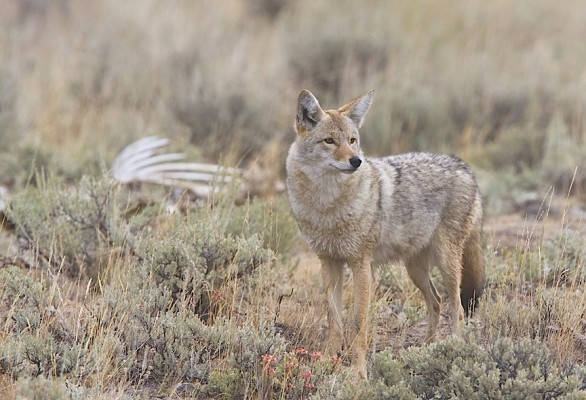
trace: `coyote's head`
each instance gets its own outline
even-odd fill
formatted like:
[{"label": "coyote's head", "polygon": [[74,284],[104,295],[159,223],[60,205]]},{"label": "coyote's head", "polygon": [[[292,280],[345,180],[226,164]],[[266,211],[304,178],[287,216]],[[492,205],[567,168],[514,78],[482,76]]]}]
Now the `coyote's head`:
[{"label": "coyote's head", "polygon": [[370,90],[336,110],[323,110],[320,106],[318,101],[312,93],[304,89],[299,95],[295,128],[297,133],[297,148],[304,161],[314,166],[318,165],[331,171],[350,174],[356,171],[362,163],[362,154],[358,129],[362,126],[364,118],[372,103],[374,90]]}]

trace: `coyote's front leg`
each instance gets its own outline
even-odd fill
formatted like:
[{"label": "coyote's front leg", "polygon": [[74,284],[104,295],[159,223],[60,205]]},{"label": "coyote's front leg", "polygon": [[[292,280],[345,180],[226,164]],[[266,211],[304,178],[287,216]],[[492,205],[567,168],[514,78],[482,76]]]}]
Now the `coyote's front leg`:
[{"label": "coyote's front leg", "polygon": [[344,333],[342,319],[342,306],[343,274],[344,262],[340,260],[336,260],[328,257],[320,257],[322,268],[322,272],[323,282],[327,300],[327,313],[329,326],[327,343],[326,348],[326,353],[333,355],[340,353],[344,344]]},{"label": "coyote's front leg", "polygon": [[354,282],[354,314],[352,323],[350,340],[352,359],[352,366],[361,378],[367,379],[366,356],[368,345],[368,332],[372,274],[370,262],[370,259],[366,259],[356,262],[352,262],[348,264],[352,270]]}]

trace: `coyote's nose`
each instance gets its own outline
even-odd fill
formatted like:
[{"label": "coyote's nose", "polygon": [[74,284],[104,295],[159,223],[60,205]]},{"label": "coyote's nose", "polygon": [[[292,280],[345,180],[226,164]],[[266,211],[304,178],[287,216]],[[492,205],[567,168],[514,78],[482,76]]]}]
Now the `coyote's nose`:
[{"label": "coyote's nose", "polygon": [[359,157],[355,156],[354,156],[350,158],[349,161],[352,166],[352,167],[357,168],[361,165],[362,161]]}]

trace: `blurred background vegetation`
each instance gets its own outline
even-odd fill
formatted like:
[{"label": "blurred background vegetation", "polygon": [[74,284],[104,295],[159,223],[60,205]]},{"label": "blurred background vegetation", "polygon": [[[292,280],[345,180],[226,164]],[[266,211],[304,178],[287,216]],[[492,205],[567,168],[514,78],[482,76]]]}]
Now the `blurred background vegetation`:
[{"label": "blurred background vegetation", "polygon": [[63,0],[11,0],[0,3],[0,184],[22,186],[30,179],[32,168],[50,169],[70,180],[101,171],[128,142],[152,134],[169,137],[194,159],[245,166],[258,158],[282,175],[285,153],[294,136],[292,128],[297,93],[304,87],[313,91],[325,107],[333,108],[373,87],[377,94],[362,134],[366,153],[380,155],[415,150],[455,153],[475,166],[491,211],[504,212],[512,209],[503,199],[517,191],[546,191],[555,184],[557,193],[566,194],[578,166],[573,192],[583,196],[586,191],[585,165],[586,155],[586,80],[585,13],[579,0],[559,2],[540,0],[527,4],[506,0],[425,2],[268,0],[184,1],[137,0],[119,1]]}]

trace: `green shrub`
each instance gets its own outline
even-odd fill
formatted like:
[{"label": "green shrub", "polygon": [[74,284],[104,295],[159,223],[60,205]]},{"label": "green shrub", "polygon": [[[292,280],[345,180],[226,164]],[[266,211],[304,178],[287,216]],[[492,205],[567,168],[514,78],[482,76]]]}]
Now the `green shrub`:
[{"label": "green shrub", "polygon": [[[166,215],[149,211],[131,216],[128,222],[123,219],[116,189],[105,179],[84,178],[77,188],[67,189],[60,184],[44,182],[39,188],[31,187],[15,198],[9,211],[9,216],[30,252],[48,261],[51,268],[30,272],[14,267],[1,268],[0,309],[7,338],[0,342],[0,364],[3,372],[18,378],[39,376],[54,377],[65,376],[78,382],[129,382],[136,385],[155,385],[166,392],[179,382],[197,382],[193,392],[202,399],[232,390],[234,398],[242,397],[242,390],[254,393],[262,354],[283,351],[284,341],[275,331],[270,314],[259,313],[238,322],[228,319],[248,304],[260,304],[268,279],[259,279],[259,269],[270,269],[275,255],[254,231],[266,226],[248,214],[241,221],[249,236],[235,235],[225,232],[232,214],[244,215],[248,209],[196,207],[186,215]],[[109,279],[99,279],[99,291],[85,293],[89,302],[73,313],[65,311],[62,292],[70,277],[87,277],[87,270],[104,271],[101,265],[100,247],[112,252],[119,246],[124,247],[121,259],[109,264]],[[267,213],[259,206],[259,219]]]},{"label": "green shrub", "polygon": [[285,196],[279,196],[277,198],[265,201],[252,201],[242,206],[233,208],[229,214],[223,217],[227,224],[226,229],[229,233],[240,236],[249,237],[257,234],[261,239],[264,246],[274,251],[277,256],[287,257],[297,244],[301,238],[298,226],[290,210],[289,204]]},{"label": "green shrub", "polygon": [[92,372],[94,365],[93,356],[82,341],[75,340],[75,328],[69,325],[64,317],[63,300],[60,296],[60,288],[46,275],[27,272],[14,266],[0,270],[0,280],[4,283],[0,289],[0,315],[4,316],[2,329],[6,335],[5,340],[0,341],[0,366],[3,371],[13,376],[27,375],[36,376],[58,376],[67,375],[76,379],[81,379]]},{"label": "green shrub", "polygon": [[53,286],[48,280],[40,281],[30,274],[17,267],[11,266],[6,268],[0,269],[0,281],[4,283],[0,288],[0,306],[4,313],[3,326],[3,331],[13,332],[17,335],[25,331],[38,329],[44,320],[49,316],[50,311],[59,303],[58,294]]},{"label": "green shrub", "polygon": [[[257,235],[248,238],[226,234],[214,216],[203,209],[187,216],[168,216],[156,232],[146,229],[140,232],[134,248],[135,260],[103,289],[103,300],[97,301],[86,329],[99,325],[107,325],[115,336],[117,349],[110,356],[129,381],[138,384],[154,382],[167,390],[179,382],[199,382],[193,389],[200,396],[234,388],[241,390],[251,385],[262,353],[277,351],[283,346],[283,341],[276,333],[267,318],[262,315],[240,323],[226,319],[256,294],[259,268],[269,267],[273,257],[272,252],[264,247]],[[235,370],[247,372],[235,375],[228,372]]]},{"label": "green shrub", "polygon": [[214,220],[202,219],[200,215],[193,215],[186,218],[180,217],[168,227],[168,231],[161,235],[147,235],[136,248],[136,253],[157,284],[171,293],[172,299],[188,306],[196,313],[206,320],[218,313],[218,302],[212,298],[220,295],[226,283],[239,278],[250,279],[261,264],[269,262],[273,257],[271,251],[263,248],[261,240],[256,236],[245,238],[225,234],[220,227],[214,225]]},{"label": "green shrub", "polygon": [[67,387],[69,386],[66,380],[58,379],[36,378],[38,379],[24,379],[17,382],[18,394],[24,398],[34,400],[60,400],[68,398],[71,399],[80,399],[80,397],[72,396],[72,391]]},{"label": "green shrub", "polygon": [[55,270],[65,270],[71,277],[82,276],[96,279],[107,269],[113,249],[123,244],[125,223],[121,220],[115,196],[115,186],[107,177],[99,178],[84,177],[75,187],[68,187],[63,183],[50,179],[41,178],[38,186],[28,188],[14,197],[6,211],[8,219],[15,225],[17,234],[22,239],[35,262],[41,265],[47,264]]},{"label": "green shrub", "polygon": [[128,394],[124,394],[123,390],[119,389],[105,390],[95,387],[89,388],[81,385],[77,385],[69,379],[61,377],[46,378],[41,376],[36,378],[20,378],[15,383],[17,399],[38,400],[85,400],[89,399],[96,400],[125,400],[130,398]]},{"label": "green shrub", "polygon": [[556,366],[548,350],[542,342],[528,339],[513,339],[502,337],[481,347],[474,336],[468,335],[463,339],[453,338],[438,342],[425,347],[407,349],[401,352],[398,360],[394,355],[387,351],[376,354],[372,363],[371,382],[352,387],[345,397],[350,398],[362,397],[366,392],[373,398],[478,399],[538,399],[579,396],[584,394],[583,389],[586,379],[586,369],[582,367],[570,367],[562,369]]},{"label": "green shrub", "polygon": [[[113,325],[119,340],[119,350],[112,360],[125,375],[128,380],[136,384],[158,383],[163,388],[169,388],[174,384],[180,382],[200,382],[199,391],[212,392],[224,375],[214,376],[214,371],[223,371],[228,367],[243,371],[240,377],[240,387],[253,381],[261,355],[267,352],[280,350],[283,346],[283,340],[275,333],[274,328],[265,322],[257,326],[247,324],[237,325],[225,319],[216,319],[213,324],[205,324],[190,308],[173,306],[172,293],[155,284],[152,279],[134,283],[127,287],[110,287],[105,289],[104,303],[95,309],[93,318],[100,318],[100,323]],[[132,306],[135,304],[145,304],[139,308]]]}]

